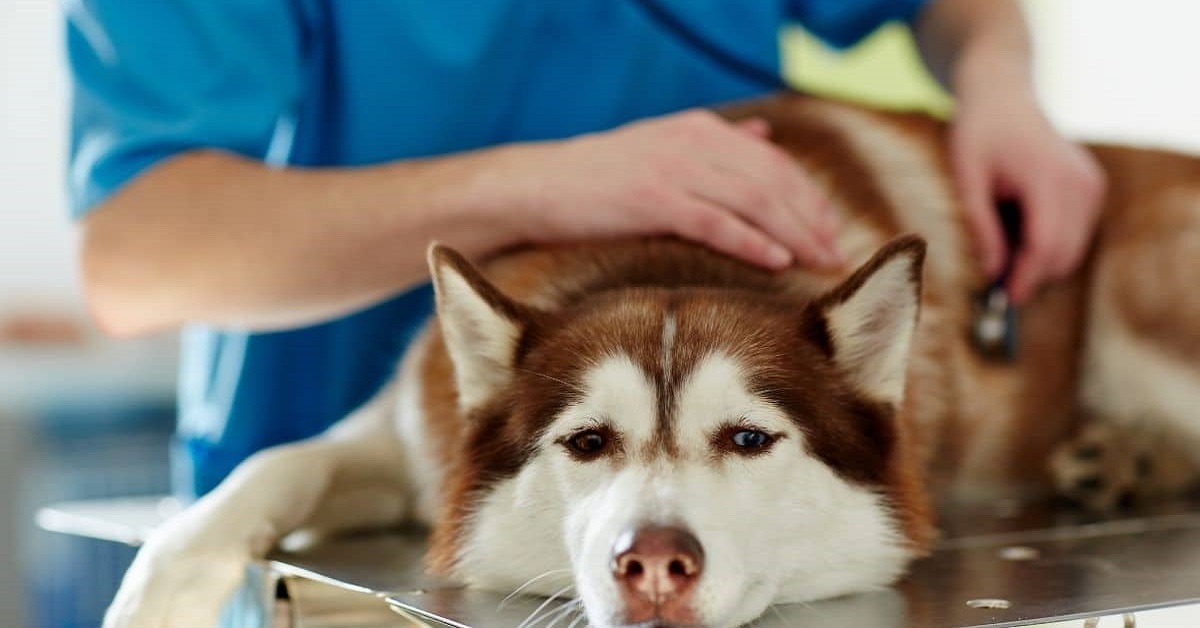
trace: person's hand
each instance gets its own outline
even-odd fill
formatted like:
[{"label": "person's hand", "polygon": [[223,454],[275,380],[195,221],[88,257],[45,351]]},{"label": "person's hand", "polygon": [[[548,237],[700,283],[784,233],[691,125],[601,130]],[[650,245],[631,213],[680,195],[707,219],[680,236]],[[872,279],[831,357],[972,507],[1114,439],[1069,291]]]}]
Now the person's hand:
[{"label": "person's hand", "polygon": [[1058,134],[1039,109],[1031,95],[996,92],[961,96],[951,134],[951,150],[958,183],[965,203],[965,209],[983,269],[991,277],[999,276],[1013,251],[1008,250],[995,207],[995,199],[1010,198],[1019,202],[1022,213],[1022,242],[1014,260],[1007,287],[1011,297],[1018,303],[1025,301],[1046,281],[1064,278],[1076,269],[1091,243],[1105,188],[1104,171],[1087,151]]},{"label": "person's hand", "polygon": [[733,124],[708,111],[694,110],[626,125],[610,132],[587,135],[564,141],[529,146],[527,171],[535,188],[528,212],[521,217],[524,240],[548,241],[660,234],[675,234],[755,264],[778,270],[795,262],[814,267],[832,267],[844,262],[834,243],[838,223],[826,197],[789,156],[766,140],[770,130],[765,122],[756,118]]}]

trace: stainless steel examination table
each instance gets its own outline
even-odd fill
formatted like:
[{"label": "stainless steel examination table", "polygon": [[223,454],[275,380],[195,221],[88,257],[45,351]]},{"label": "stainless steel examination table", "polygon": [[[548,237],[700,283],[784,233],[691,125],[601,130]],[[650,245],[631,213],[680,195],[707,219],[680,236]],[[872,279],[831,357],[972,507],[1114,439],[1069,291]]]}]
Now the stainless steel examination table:
[{"label": "stainless steel examination table", "polygon": [[[1061,509],[1000,503],[986,510],[961,511],[942,523],[945,534],[933,555],[916,563],[909,576],[894,589],[810,604],[775,607],[753,625],[761,627],[947,628],[969,626],[1021,626],[1073,620],[1068,626],[1200,627],[1200,502],[1173,505],[1102,520]],[[534,612],[545,614],[556,604],[537,597],[518,597],[505,601],[503,596],[466,589],[425,576],[420,565],[425,541],[419,532],[398,531],[348,537],[296,552],[280,552],[248,570],[247,581],[229,612],[237,627],[358,628],[393,626],[516,627]],[[125,500],[64,503],[41,510],[38,524],[52,531],[136,544],[174,508],[170,499],[147,498]],[[566,628],[575,617],[563,615],[533,625]],[[276,599],[279,588],[287,591],[286,599]]]}]

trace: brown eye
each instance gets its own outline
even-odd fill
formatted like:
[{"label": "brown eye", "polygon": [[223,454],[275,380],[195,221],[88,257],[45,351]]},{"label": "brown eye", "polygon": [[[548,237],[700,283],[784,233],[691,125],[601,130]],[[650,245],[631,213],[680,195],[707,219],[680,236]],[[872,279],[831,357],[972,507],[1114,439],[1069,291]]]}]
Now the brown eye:
[{"label": "brown eye", "polygon": [[775,439],[770,435],[764,432],[757,430],[743,429],[732,434],[731,441],[735,448],[746,451],[756,451],[764,449],[773,444]]},{"label": "brown eye", "polygon": [[589,429],[577,433],[569,437],[566,444],[571,451],[581,456],[589,457],[594,456],[604,451],[608,444],[608,439],[605,434],[599,430]]}]

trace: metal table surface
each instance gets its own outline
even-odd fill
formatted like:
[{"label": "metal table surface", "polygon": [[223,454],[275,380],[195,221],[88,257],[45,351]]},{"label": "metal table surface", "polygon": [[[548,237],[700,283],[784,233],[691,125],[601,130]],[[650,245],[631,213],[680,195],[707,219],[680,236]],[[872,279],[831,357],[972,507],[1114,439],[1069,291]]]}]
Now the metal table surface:
[{"label": "metal table surface", "polygon": [[[1073,619],[1085,619],[1183,605],[1200,605],[1200,502],[1173,504],[1102,520],[1052,506],[1019,507],[1005,503],[986,510],[953,509],[943,523],[945,535],[932,555],[915,563],[908,577],[892,589],[803,605],[781,605],[770,610],[754,625],[766,628],[801,626],[853,626],[865,628],[937,628],[1019,626]],[[554,612],[557,603],[523,595],[505,601],[502,595],[468,589],[427,576],[421,568],[425,537],[418,531],[398,530],[335,539],[300,551],[278,552],[251,573],[248,596],[268,608],[256,610],[254,625],[270,624],[276,579],[306,585],[296,591],[290,626],[365,626],[408,625],[401,615],[416,625],[471,627],[516,626],[533,614]],[[41,511],[38,523],[51,530],[135,544],[172,509],[168,500],[149,499],[61,504]],[[359,619],[333,624],[304,608],[320,597],[313,582],[345,592],[339,612]],[[559,626],[567,626],[572,618],[565,615]],[[1123,625],[1118,619],[1103,625]],[[1194,625],[1200,625],[1199,607]]]}]

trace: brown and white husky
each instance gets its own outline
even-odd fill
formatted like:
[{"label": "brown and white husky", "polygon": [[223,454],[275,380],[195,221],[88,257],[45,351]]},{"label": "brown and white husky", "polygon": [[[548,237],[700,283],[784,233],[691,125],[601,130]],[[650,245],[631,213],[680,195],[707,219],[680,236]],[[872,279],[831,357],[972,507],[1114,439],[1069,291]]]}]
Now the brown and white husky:
[{"label": "brown and white husky", "polygon": [[210,627],[245,566],[295,530],[328,532],[414,520],[432,527],[429,568],[473,587],[550,595],[572,584],[592,626],[739,626],[774,604],[805,601],[889,586],[932,544],[936,507],[951,502],[1044,496],[1058,491],[1095,507],[1184,490],[1193,482],[1200,451],[1200,160],[1146,150],[1093,146],[1110,179],[1110,193],[1089,259],[1077,276],[1047,289],[1023,309],[1019,360],[1005,364],[983,361],[967,342],[973,295],[985,283],[972,258],[945,156],[945,126],[923,116],[881,113],[816,99],[779,97],[734,108],[729,115],[765,117],[778,141],[824,187],[845,224],[839,242],[858,267],[839,275],[796,269],[773,275],[686,243],[665,239],[528,249],[476,265],[444,246],[431,247],[428,261],[437,292],[438,319],[408,351],[393,382],[371,402],[317,439],[270,449],[251,458],[217,489],[156,532],[131,567],[104,624],[110,628]]}]

